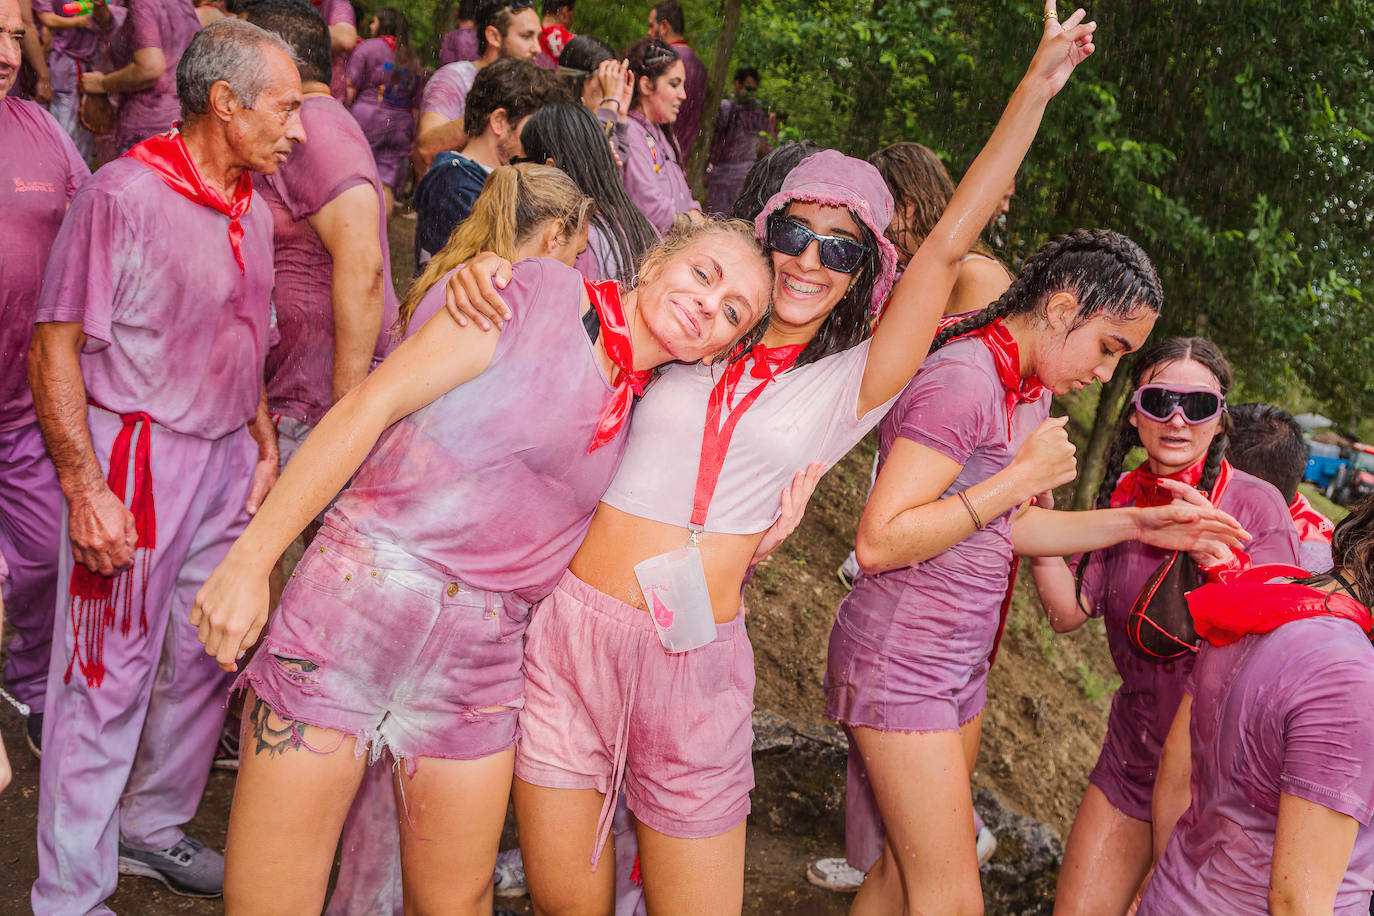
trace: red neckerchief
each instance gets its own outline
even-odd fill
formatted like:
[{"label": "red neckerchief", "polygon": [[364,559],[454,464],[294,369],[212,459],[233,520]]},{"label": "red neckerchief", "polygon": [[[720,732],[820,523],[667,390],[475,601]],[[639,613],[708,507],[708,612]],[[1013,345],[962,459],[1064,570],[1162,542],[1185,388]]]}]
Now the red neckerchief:
[{"label": "red neckerchief", "polygon": [[[1191,466],[1169,475],[1158,475],[1148,470],[1148,461],[1144,462],[1135,469],[1123,475],[1112,494],[1110,502],[1111,507],[1133,506],[1145,508],[1167,505],[1175,499],[1168,490],[1159,484],[1160,479],[1165,478],[1181,482],[1196,488],[1201,480],[1204,465],[1206,460],[1205,456]],[[1222,473],[1229,475],[1229,462],[1223,461]]]},{"label": "red neckerchief", "polygon": [[1309,574],[1304,570],[1284,564],[1269,564],[1254,567],[1222,584],[1206,584],[1188,593],[1187,600],[1198,634],[1214,646],[1226,646],[1246,635],[1268,633],[1287,622],[1321,616],[1330,616],[1355,621],[1368,635],[1374,626],[1370,610],[1348,595],[1292,583],[1268,583],[1275,577],[1303,578]]},{"label": "red neckerchief", "polygon": [[386,44],[393,54],[396,52],[396,37],[392,35],[383,35],[379,38]]},{"label": "red neckerchief", "polygon": [[[1023,378],[1020,373],[1019,347],[1001,319],[997,319],[984,326],[951,339],[978,338],[992,355],[998,376],[1006,392],[1006,407],[1009,438],[1011,434],[1011,419],[1017,404],[1037,401],[1045,391],[1044,386],[1036,376]],[[939,323],[937,330],[941,330],[966,316],[950,316]]]},{"label": "red neckerchief", "polygon": [[247,271],[240,247],[244,232],[240,219],[248,211],[252,196],[252,182],[250,173],[246,170],[240,176],[232,201],[226,201],[221,193],[207,185],[196,166],[177,128],[173,127],[172,131],[154,136],[134,146],[125,155],[149,167],[170,188],[189,200],[223,214],[229,218],[228,237],[236,262],[242,271]]},{"label": "red neckerchief", "polygon": [[[769,348],[760,343],[752,348],[747,355],[729,361],[721,377],[713,387],[709,400],[694,497],[691,525],[704,525],[735,427],[748,409],[757,401],[769,383],[795,363],[803,349],[803,344]],[[736,390],[747,369],[751,377],[761,381],[736,401]]]},{"label": "red neckerchief", "polygon": [[1330,543],[1334,529],[1333,523],[1326,517],[1315,509],[1302,493],[1297,493],[1293,502],[1288,507],[1300,541],[1314,541]]},{"label": "red neckerchief", "polygon": [[538,41],[542,51],[554,62],[558,62],[563,50],[576,35],[560,24],[554,24],[542,28]]},{"label": "red neckerchief", "polygon": [[[103,645],[106,630],[112,628],[122,606],[121,634],[127,635],[130,631],[135,573],[132,568],[111,577],[92,572],[78,562],[73,568],[69,584],[69,613],[73,624],[74,644],[63,682],[69,684],[73,667],[78,665],[89,686],[99,688],[104,678]],[[140,632],[146,635],[148,627],[146,608],[150,556],[156,545],[156,518],[150,460],[153,420],[145,412],[119,414],[122,426],[111,448],[107,484],[118,499],[124,503],[131,456],[133,460],[133,490],[129,506],[134,517],[136,536],[135,551],[142,550],[142,590],[140,610]]]},{"label": "red neckerchief", "polygon": [[628,417],[635,396],[643,394],[645,384],[652,378],[653,370],[633,370],[633,347],[618,284],[612,280],[593,282],[584,280],[584,287],[600,321],[600,334],[604,350],[617,370],[611,384],[616,389],[604,408],[588,452],[588,454],[615,438]]}]

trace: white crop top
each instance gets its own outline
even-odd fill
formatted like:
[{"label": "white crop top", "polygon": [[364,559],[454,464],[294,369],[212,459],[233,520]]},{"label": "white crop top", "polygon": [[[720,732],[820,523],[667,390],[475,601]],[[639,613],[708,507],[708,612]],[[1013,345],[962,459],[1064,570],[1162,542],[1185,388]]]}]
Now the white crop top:
[{"label": "white crop top", "polygon": [[[854,347],[779,375],[745,413],[734,432],[704,525],[706,531],[729,534],[751,534],[767,530],[779,516],[781,494],[797,472],[816,460],[830,468],[882,419],[896,397],[857,419],[857,401],[869,350],[869,340]],[[724,367],[673,364],[650,387],[633,412],[627,449],[618,471],[602,501],[624,512],[661,522],[689,528],[709,396]]]}]

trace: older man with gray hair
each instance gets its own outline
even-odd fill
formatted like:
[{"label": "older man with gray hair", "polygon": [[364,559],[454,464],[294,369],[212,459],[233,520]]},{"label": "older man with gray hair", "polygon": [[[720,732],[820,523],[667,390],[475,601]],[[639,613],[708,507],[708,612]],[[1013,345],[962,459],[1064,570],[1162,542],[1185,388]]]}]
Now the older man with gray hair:
[{"label": "older man with gray hair", "polygon": [[250,172],[272,173],[304,136],[298,115],[302,89],[291,51],[280,39],[246,22],[226,19],[198,33],[177,65],[177,86],[184,122],[179,130],[149,138],[98,172],[74,196],[45,275],[28,364],[36,411],[67,505],[59,580],[62,594],[49,671],[39,798],[39,875],[30,895],[34,913],[105,913],[119,873],[153,876],[181,895],[217,896],[222,892],[223,858],[181,830],[198,807],[225,709],[229,677],[204,652],[187,617],[197,590],[234,541],[276,477],[279,456],[263,393],[263,372],[271,328],[272,227],[269,209],[254,200]]}]

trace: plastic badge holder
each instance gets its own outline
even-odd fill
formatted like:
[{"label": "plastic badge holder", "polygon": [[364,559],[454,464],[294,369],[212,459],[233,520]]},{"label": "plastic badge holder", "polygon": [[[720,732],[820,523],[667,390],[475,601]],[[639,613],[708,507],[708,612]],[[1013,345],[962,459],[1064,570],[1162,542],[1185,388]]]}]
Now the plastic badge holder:
[{"label": "plastic badge holder", "polygon": [[636,565],[634,569],[662,644],[667,651],[677,653],[690,651],[704,646],[716,638],[716,626],[700,553],[695,546],[685,548],[655,556]]}]

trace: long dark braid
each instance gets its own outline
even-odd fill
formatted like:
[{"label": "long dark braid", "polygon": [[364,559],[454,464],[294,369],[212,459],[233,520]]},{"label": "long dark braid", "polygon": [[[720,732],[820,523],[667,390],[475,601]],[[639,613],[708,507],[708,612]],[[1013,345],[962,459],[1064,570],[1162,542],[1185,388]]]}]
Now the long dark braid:
[{"label": "long dark braid", "polygon": [[1055,292],[1072,291],[1077,295],[1079,305],[1075,328],[1099,314],[1123,319],[1142,307],[1158,313],[1162,303],[1162,290],[1156,271],[1145,252],[1127,237],[1107,229],[1079,229],[1053,239],[1026,261],[1020,273],[1001,297],[986,308],[937,333],[929,351],[935,352],[951,339],[981,328],[999,319],[1041,308]]},{"label": "long dark braid", "polygon": [[[1133,372],[1133,390],[1149,382],[1155,370],[1166,363],[1190,359],[1201,363],[1216,377],[1223,397],[1231,390],[1234,377],[1228,361],[1212,341],[1201,337],[1175,337],[1160,340],[1146,347],[1137,357]],[[1141,443],[1136,427],[1129,422],[1133,411],[1129,409],[1122,414],[1105,463],[1104,475],[1094,502],[1094,508],[1107,508],[1118,483],[1126,455]],[[1229,414],[1222,413],[1220,427],[1208,448],[1198,489],[1210,493],[1216,482],[1228,447],[1231,422]],[[1081,597],[1082,583],[1092,551],[1082,554],[1075,573],[1075,600]]]}]

